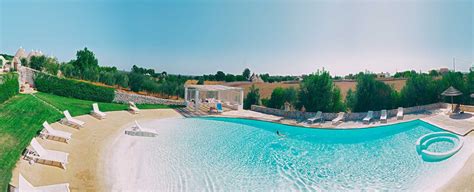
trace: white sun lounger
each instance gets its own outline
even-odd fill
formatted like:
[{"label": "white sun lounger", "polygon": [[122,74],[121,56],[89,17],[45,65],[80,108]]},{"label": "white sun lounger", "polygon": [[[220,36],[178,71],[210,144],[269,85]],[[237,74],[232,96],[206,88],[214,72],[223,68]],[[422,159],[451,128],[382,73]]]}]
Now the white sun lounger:
[{"label": "white sun lounger", "polygon": [[363,122],[369,124],[373,117],[373,111],[368,111],[367,115],[363,120]]},{"label": "white sun lounger", "polygon": [[55,184],[51,185],[41,186],[36,187],[34,186],[30,183],[20,174],[19,177],[19,185],[17,189],[14,191],[21,192],[68,192],[70,191],[69,187],[69,183]]},{"label": "white sun lounger", "polygon": [[38,160],[42,160],[56,162],[60,163],[63,168],[66,169],[66,165],[68,162],[68,156],[69,154],[64,152],[52,150],[49,150],[42,147],[36,139],[37,138],[33,138],[30,144],[30,148],[28,149],[26,153],[26,157],[30,159],[35,161]]},{"label": "white sun lounger", "polygon": [[382,110],[381,113],[380,120],[382,123],[386,123],[387,121],[387,110]]},{"label": "white sun lounger", "polygon": [[398,109],[397,116],[397,120],[402,120],[404,116],[404,111],[403,107],[399,107]]},{"label": "white sun lounger", "polygon": [[40,134],[42,138],[45,138],[49,136],[53,137],[57,137],[65,139],[66,143],[68,143],[71,138],[72,134],[68,132],[57,130],[53,129],[46,120],[43,124],[43,129]]},{"label": "white sun lounger", "polygon": [[343,121],[345,113],[343,112],[339,112],[337,117],[336,118],[332,120],[332,124],[334,125],[339,123]]},{"label": "white sun lounger", "polygon": [[322,114],[321,110],[320,112],[319,110],[314,117],[310,118],[307,119],[308,123],[313,123],[319,120],[321,122],[323,121]]},{"label": "white sun lounger", "polygon": [[129,104],[129,108],[130,112],[134,114],[138,114],[140,110],[138,108],[135,104],[135,103],[130,101]]},{"label": "white sun lounger", "polygon": [[97,103],[93,103],[92,106],[93,106],[93,110],[91,111],[91,115],[99,119],[103,119],[106,118],[106,114],[100,111],[99,108],[98,104]]},{"label": "white sun lounger", "polygon": [[159,134],[156,131],[156,130],[144,128],[140,126],[136,120],[135,119],[135,124],[136,125],[132,126],[131,130],[125,130],[125,134],[133,136],[153,137],[155,137]]},{"label": "white sun lounger", "polygon": [[65,116],[65,117],[66,118],[62,119],[62,123],[63,123],[70,126],[82,127],[85,123],[85,122],[79,120],[72,117],[69,112],[68,110],[67,110],[63,112]]},{"label": "white sun lounger", "polygon": [[136,121],[138,120],[133,121],[135,122],[135,124],[132,128],[135,130],[147,132],[157,133],[156,130],[152,129],[144,128]]}]

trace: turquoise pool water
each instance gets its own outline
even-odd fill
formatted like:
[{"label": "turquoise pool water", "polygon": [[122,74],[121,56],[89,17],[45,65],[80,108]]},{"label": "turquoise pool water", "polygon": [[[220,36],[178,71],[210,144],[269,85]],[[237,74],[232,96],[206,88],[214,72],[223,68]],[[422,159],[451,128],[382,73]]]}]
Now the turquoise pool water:
[{"label": "turquoise pool water", "polygon": [[[375,128],[344,130],[312,129],[296,127],[260,121],[228,118],[180,118],[150,121],[141,124],[145,127],[156,128],[160,135],[155,138],[143,138],[124,136],[117,145],[125,145],[126,150],[114,155],[122,156],[126,153],[134,159],[124,163],[116,162],[122,166],[110,171],[117,179],[132,180],[129,186],[115,186],[122,189],[188,191],[269,191],[273,190],[280,191],[294,190],[303,191],[390,190],[400,190],[419,189],[425,187],[421,183],[446,169],[456,155],[447,160],[439,162],[424,162],[416,152],[415,141],[424,134],[443,130],[421,121],[414,121]],[[441,150],[445,148],[442,142],[432,148]],[[277,136],[276,130],[285,135],[283,137]],[[116,161],[126,161],[118,157]],[[147,151],[139,154],[138,151]]]}]

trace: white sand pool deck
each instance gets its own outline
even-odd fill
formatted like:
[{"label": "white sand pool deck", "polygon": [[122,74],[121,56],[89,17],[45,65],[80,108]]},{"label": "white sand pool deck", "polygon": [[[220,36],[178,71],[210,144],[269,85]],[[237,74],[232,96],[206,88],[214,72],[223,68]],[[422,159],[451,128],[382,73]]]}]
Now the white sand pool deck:
[{"label": "white sand pool deck", "polygon": [[435,115],[426,117],[427,118],[422,118],[420,119],[424,121],[446,130],[463,136],[468,134],[469,133],[474,130],[474,114],[465,112],[467,113],[464,114],[451,117],[448,115],[446,115],[447,110],[443,110],[443,111]]},{"label": "white sand pool deck", "polygon": [[332,121],[327,121],[320,123],[308,124],[304,122],[298,122],[293,119],[286,119],[282,117],[262,113],[258,112],[245,110],[241,111],[233,111],[225,112],[220,115],[210,115],[217,117],[245,118],[266,121],[276,122],[284,124],[312,128],[344,129],[363,128],[367,128],[393,124],[419,119],[448,131],[464,136],[474,130],[474,114],[470,113],[466,113],[458,118],[452,118],[448,115],[446,115],[448,109],[443,109],[426,112],[428,113],[409,114],[405,114],[403,120],[398,120],[394,117],[388,118],[386,123],[381,123],[378,119],[374,119],[368,124],[366,124],[361,121],[346,121],[333,126]]},{"label": "white sand pool deck", "polygon": [[[155,110],[143,110],[137,115],[133,115],[125,111],[107,112],[107,119],[102,120],[98,120],[89,115],[85,115],[77,117],[78,119],[86,122],[84,128],[79,130],[62,125],[58,123],[53,123],[52,126],[56,129],[73,133],[70,144],[56,141],[46,140],[39,139],[39,142],[47,149],[57,150],[69,153],[69,163],[66,171],[60,168],[47,165],[39,164],[30,165],[24,160],[19,160],[13,173],[12,184],[17,187],[18,181],[18,174],[20,173],[34,185],[45,185],[59,183],[70,183],[70,187],[72,191],[107,191],[106,176],[103,171],[109,167],[108,164],[107,150],[113,150],[111,144],[119,135],[123,133],[123,129],[132,124],[134,120],[146,120],[175,117],[181,117],[181,115],[172,109],[159,109]],[[448,184],[439,189],[442,191],[456,191],[463,190],[468,191],[474,189],[474,156],[471,156],[462,169],[452,178]],[[283,119],[279,117],[251,111],[233,111],[226,112],[221,116],[247,118],[278,122],[288,124],[296,123],[296,121]],[[430,120],[435,119],[442,121],[445,124],[450,125],[450,120],[446,119],[440,120],[443,113],[435,113],[431,115],[427,114],[410,115],[406,115],[403,121],[408,121],[421,118]],[[369,127],[382,125],[377,121],[367,125],[360,122],[346,122],[341,124],[336,127],[341,129],[357,127]],[[456,122],[465,121],[468,125],[472,125],[473,117],[468,118],[470,119],[456,120]],[[329,122],[316,126],[321,127],[336,128]],[[391,124],[400,122],[391,117],[386,124]],[[474,137],[474,133],[470,133],[466,137]],[[459,124],[451,124],[453,129]]]},{"label": "white sand pool deck", "polygon": [[136,120],[140,121],[145,120],[175,117],[181,117],[179,113],[172,109],[156,109],[151,110],[141,110],[140,114],[133,115],[126,111],[106,112],[108,118],[99,120],[89,115],[78,116],[77,119],[86,122],[85,126],[79,130],[56,123],[50,125],[58,130],[70,132],[73,134],[69,144],[57,141],[38,139],[41,145],[48,149],[61,151],[69,153],[69,162],[66,170],[53,166],[40,164],[38,163],[31,165],[26,161],[22,159],[18,161],[16,167],[13,172],[12,183],[14,186],[18,186],[18,174],[21,173],[30,182],[36,186],[46,185],[60,183],[70,183],[70,189],[73,191],[107,191],[104,187],[105,176],[101,170],[107,166],[108,161],[112,161],[105,154],[105,149],[109,146],[111,141],[119,135],[123,133],[123,129],[132,124]]}]

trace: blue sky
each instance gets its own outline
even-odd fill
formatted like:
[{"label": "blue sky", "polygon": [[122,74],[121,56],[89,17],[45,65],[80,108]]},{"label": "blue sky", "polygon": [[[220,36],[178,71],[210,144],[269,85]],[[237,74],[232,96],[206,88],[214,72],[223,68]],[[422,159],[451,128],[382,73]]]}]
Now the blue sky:
[{"label": "blue sky", "polygon": [[218,70],[239,74],[246,66],[256,73],[287,74],[306,74],[324,68],[337,76],[367,70],[378,72],[392,72],[410,69],[421,70],[443,67],[452,67],[452,58],[457,57],[457,69],[466,71],[474,60],[474,23],[473,19],[474,1],[330,1],[209,1],[78,1],[0,0],[0,51],[12,54],[22,45],[26,50],[36,49],[57,57],[61,62],[73,59],[77,50],[87,47],[95,52],[101,66],[116,66],[120,69],[130,69],[133,64],[171,73],[190,74],[214,73]]}]

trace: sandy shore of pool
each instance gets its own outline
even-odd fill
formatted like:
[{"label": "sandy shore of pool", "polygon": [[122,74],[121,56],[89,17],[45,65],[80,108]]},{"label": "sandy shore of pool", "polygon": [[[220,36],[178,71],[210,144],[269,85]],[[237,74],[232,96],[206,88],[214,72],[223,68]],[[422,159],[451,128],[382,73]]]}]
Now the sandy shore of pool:
[{"label": "sandy shore of pool", "polygon": [[62,125],[58,123],[53,123],[52,127],[56,129],[69,132],[73,134],[69,144],[63,142],[57,141],[38,139],[43,148],[61,151],[69,153],[69,162],[66,170],[61,168],[37,163],[32,165],[22,159],[18,161],[14,170],[11,184],[18,187],[18,175],[20,173],[31,183],[35,186],[47,185],[61,183],[69,183],[71,191],[107,191],[106,186],[106,175],[102,171],[106,168],[109,161],[114,161],[105,154],[108,154],[106,150],[111,150],[113,141],[122,133],[124,128],[131,126],[134,120],[147,120],[182,116],[173,109],[154,109],[152,110],[142,110],[140,114],[133,115],[125,111],[107,112],[107,118],[103,120],[99,120],[89,115],[85,115],[76,117],[78,119],[86,122],[85,127],[80,130]]},{"label": "sandy shore of pool", "polygon": [[[449,180],[447,184],[438,189],[437,191],[474,191],[474,154],[472,154],[466,162],[465,162],[463,167],[458,171],[454,177]],[[469,137],[474,138],[474,132],[472,132],[465,137]]]}]

